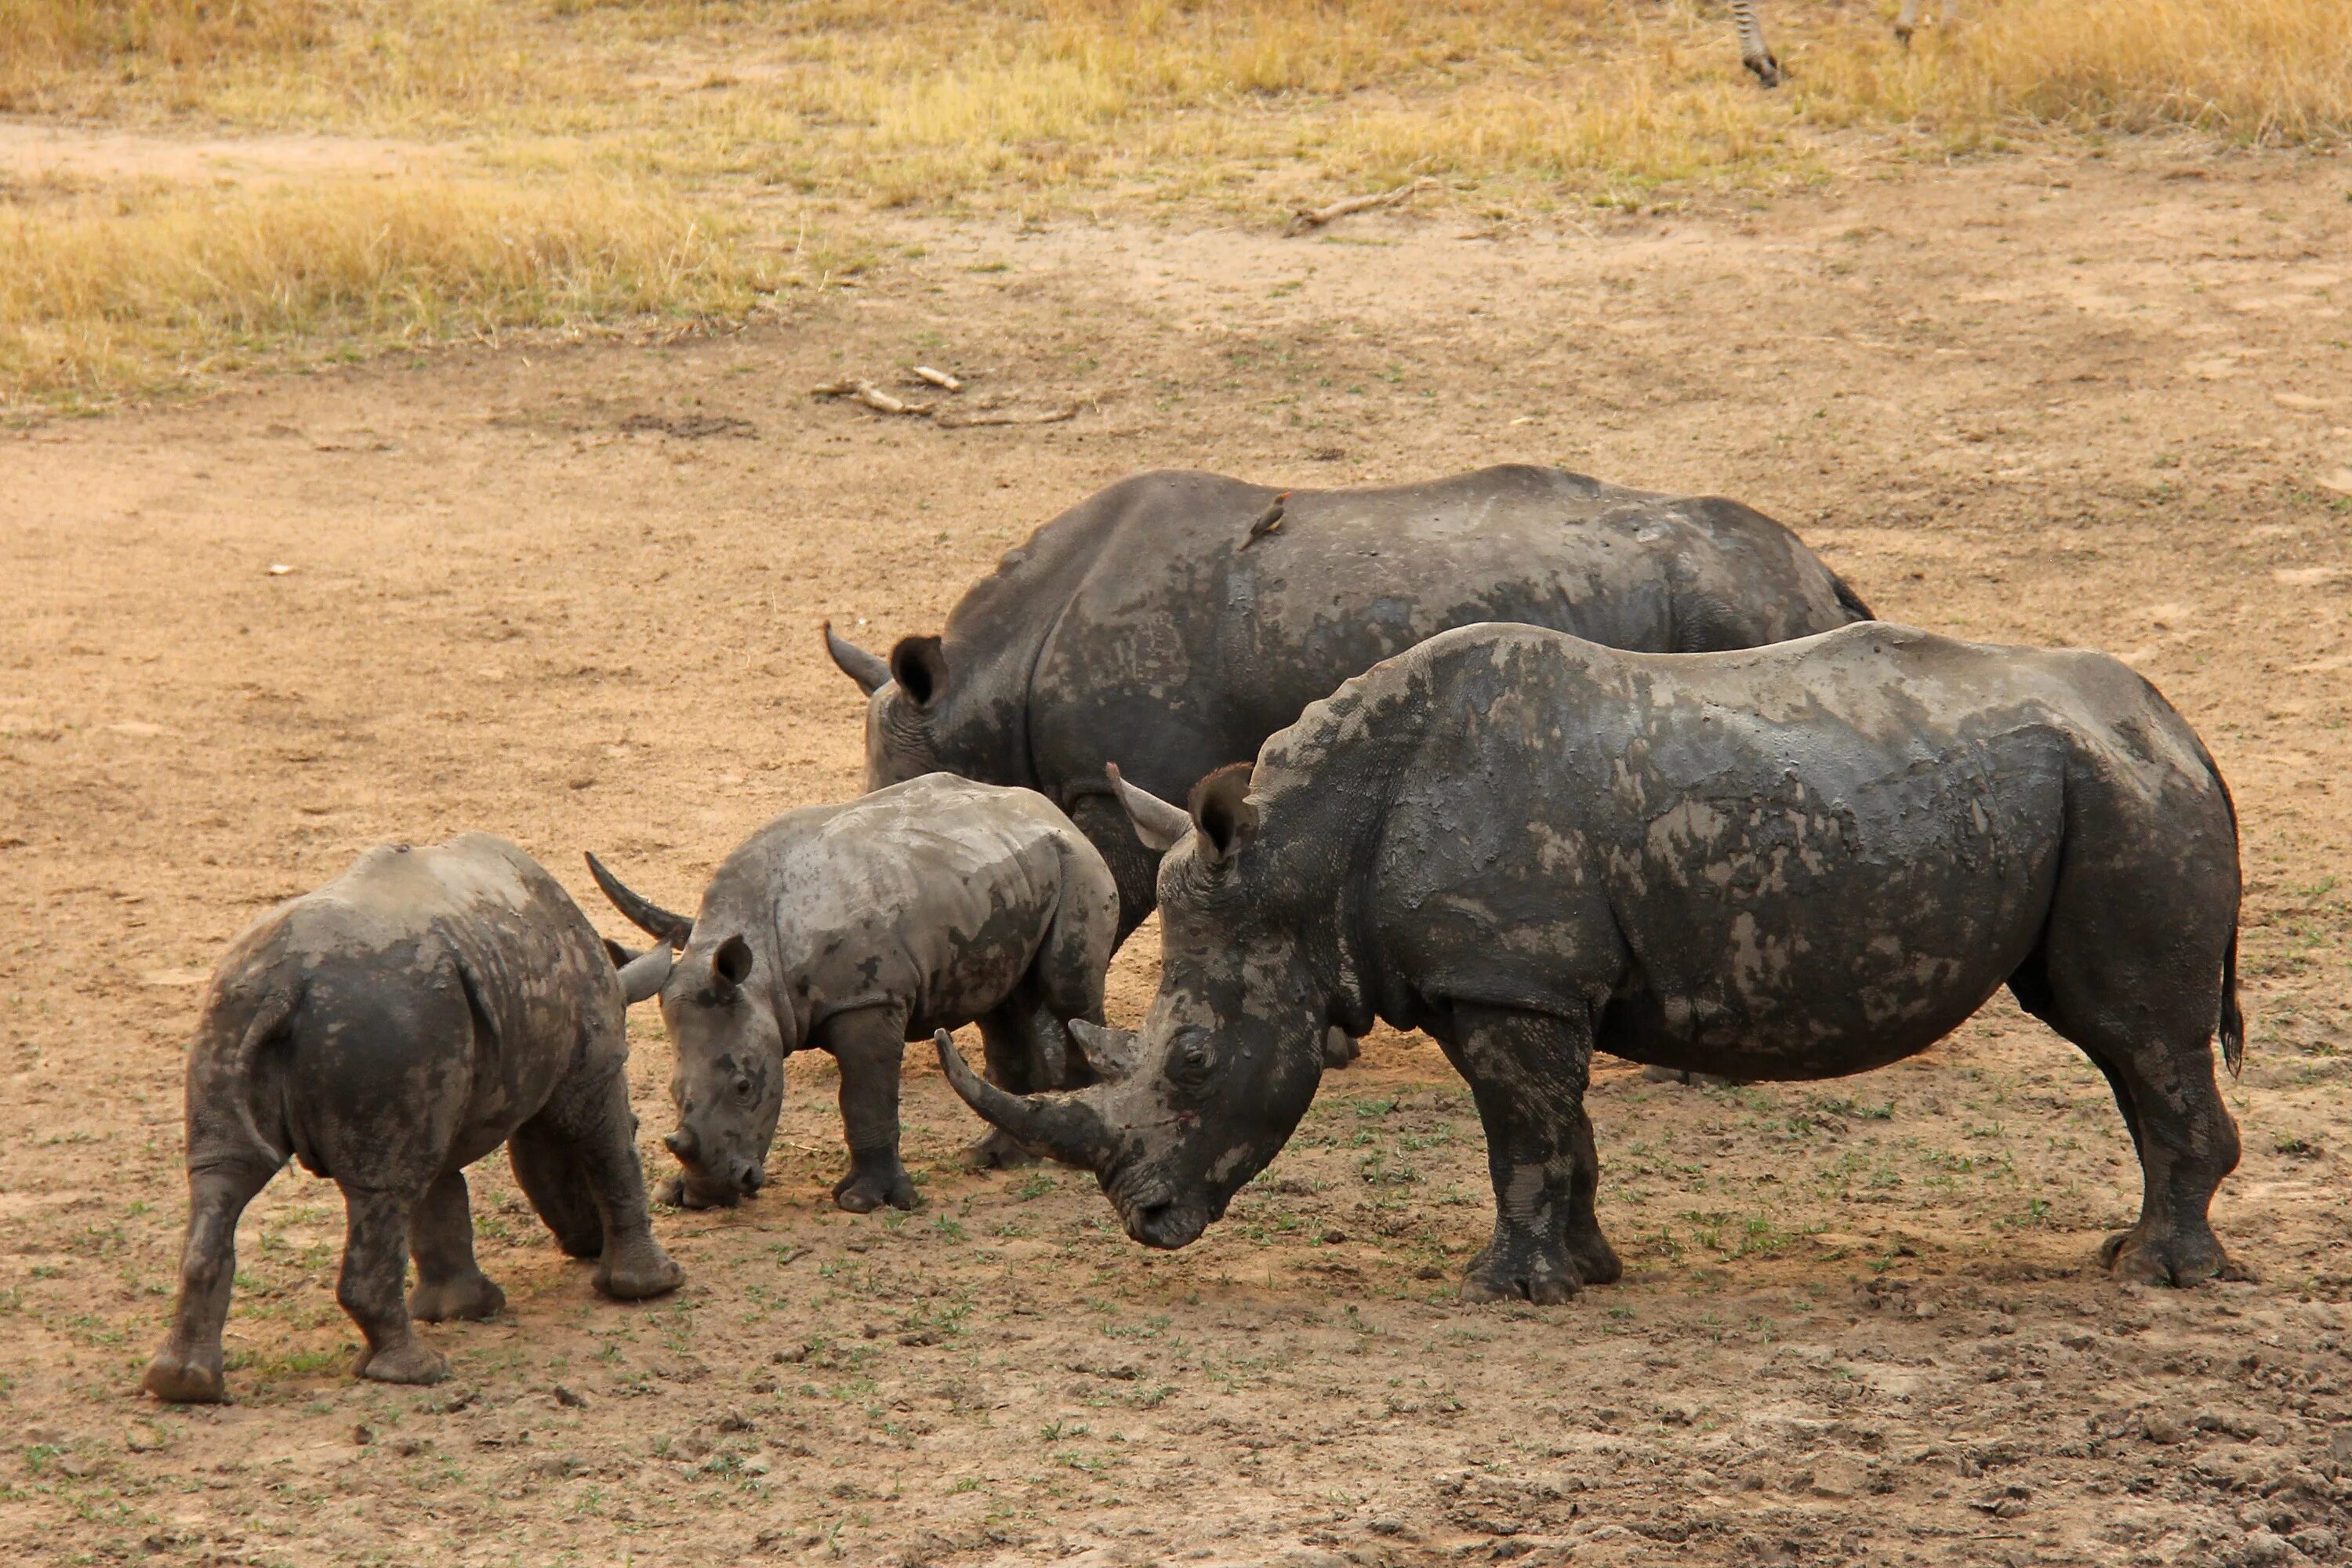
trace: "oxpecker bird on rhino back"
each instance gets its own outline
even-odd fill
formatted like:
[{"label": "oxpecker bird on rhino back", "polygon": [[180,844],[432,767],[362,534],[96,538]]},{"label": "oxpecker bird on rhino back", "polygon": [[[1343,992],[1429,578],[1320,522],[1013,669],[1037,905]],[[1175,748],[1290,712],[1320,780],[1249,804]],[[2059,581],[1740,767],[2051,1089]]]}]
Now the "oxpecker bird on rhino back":
[{"label": "oxpecker bird on rhino back", "polygon": [[2235,977],[2240,880],[2235,816],[2225,784],[2194,731],[2139,675],[2099,653],[1994,647],[1871,624],[1772,647],[1695,657],[1627,655],[1538,629],[1487,625],[1443,635],[1349,682],[1266,743],[1257,761],[1201,780],[1186,811],[1129,791],[1139,835],[1171,846],[1160,869],[1163,979],[1125,1077],[1078,1093],[1020,1098],[980,1082],[943,1044],[942,1061],[961,1094],[999,1128],[1096,1171],[1132,1237],[1160,1247],[1189,1244],[1280,1148],[1311,1101],[1326,1023],[1360,1033],[1377,1017],[1432,1033],[1471,1088],[1486,1130],[1498,1213],[1491,1242],[1469,1267],[1465,1296],[1558,1300],[1620,1273],[1593,1212],[1599,1169],[1583,1101],[1591,1052],[1748,1079],[1809,1079],[1864,1071],[1919,1052],[1958,1026],[2001,986],[2092,1059],[2111,1084],[2144,1168],[2138,1223],[2105,1242],[2104,1260],[2128,1279],[2188,1285],[2230,1268],[2207,1211],[2240,1146],[2212,1071],[2214,1033],[2233,1071],[2243,1046]]},{"label": "oxpecker bird on rhino back", "polygon": [[1138,786],[1174,799],[1212,769],[1255,756],[1263,741],[1345,679],[1438,632],[1475,622],[1511,621],[1548,626],[1614,647],[1664,652],[1744,647],[1824,631],[1870,616],[1863,602],[1787,528],[1734,501],[1651,494],[1546,468],[1499,466],[1427,483],[1381,489],[1286,491],[1202,472],[1150,472],[1122,479],[1048,522],[962,596],[940,637],[905,637],[885,660],[825,630],[831,656],[868,694],[868,789],[937,770],[1044,793],[1076,820],[1118,879],[1121,940],[1151,911],[1157,870],[1105,788],[1104,764],[1117,761]]},{"label": "oxpecker bird on rhino back", "polygon": [[[848,803],[792,811],[761,828],[721,864],[692,921],[649,903],[589,857],[597,882],[628,919],[682,952],[661,988],[662,1013],[677,1051],[671,1089],[679,1126],[666,1141],[685,1172],[670,1195],[688,1206],[732,1205],[761,1188],[782,1103],[784,1058],[816,1047],[835,1057],[851,1168],[834,1187],[837,1204],[853,1212],[916,1205],[917,1193],[899,1156],[899,1078],[906,1042],[978,1021],[993,1079],[1012,1090],[1061,1089],[1096,1081],[1087,1055],[1073,1051],[1065,1025],[1099,1025],[1117,915],[1117,893],[1100,857],[1061,813],[1034,791],[991,786],[941,773],[924,776]],[[992,1133],[971,1152],[977,1164],[1012,1164],[1030,1157],[1013,1141]]]},{"label": "oxpecker bird on rhino back", "polygon": [[[212,978],[187,1069],[185,1117],[191,1201],[174,1324],[145,1373],[145,1388],[163,1400],[208,1402],[225,1398],[221,1338],[235,1277],[234,1233],[244,1208],[290,1156],[343,1188],[348,1230],[337,1296],[366,1338],[356,1372],[381,1382],[427,1383],[445,1375],[446,1361],[415,1333],[413,1321],[493,1316],[504,1296],[477,1266],[464,1167],[506,1142],[519,1184],[567,1254],[597,1259],[595,1285],[608,1296],[635,1300],[675,1289],[683,1276],[652,1237],[625,1083],[625,1003],[649,996],[667,959],[609,950],[561,886],[510,842],[471,833],[440,846],[376,847],[337,879],[267,914],[235,942]],[[404,1267],[413,1254],[418,1284],[403,1300]]]}]

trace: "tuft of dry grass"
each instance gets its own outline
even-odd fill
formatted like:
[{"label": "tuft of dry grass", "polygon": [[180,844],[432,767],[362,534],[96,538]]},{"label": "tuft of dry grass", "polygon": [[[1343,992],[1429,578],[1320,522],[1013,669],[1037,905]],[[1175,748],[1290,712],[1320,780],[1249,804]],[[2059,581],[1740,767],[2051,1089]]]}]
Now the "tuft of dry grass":
[{"label": "tuft of dry grass", "polygon": [[404,176],[244,187],[89,192],[38,205],[0,208],[0,403],[98,403],[121,391],[164,388],[262,354],[358,351],[484,336],[517,328],[572,329],[636,317],[687,321],[707,314],[740,316],[780,281],[721,224],[667,195],[586,178],[548,188]]}]

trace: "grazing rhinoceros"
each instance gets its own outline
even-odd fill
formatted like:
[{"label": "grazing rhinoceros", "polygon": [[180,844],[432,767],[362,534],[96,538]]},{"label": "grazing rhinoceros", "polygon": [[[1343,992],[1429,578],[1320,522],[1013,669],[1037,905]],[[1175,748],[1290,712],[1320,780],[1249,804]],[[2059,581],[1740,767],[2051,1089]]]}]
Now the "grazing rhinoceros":
[{"label": "grazing rhinoceros", "polygon": [[1212,769],[1255,755],[1263,741],[1349,677],[1438,632],[1475,622],[1509,621],[1549,626],[1614,647],[1661,652],[1733,649],[1828,630],[1871,616],[1860,599],[1784,526],[1734,501],[1643,493],[1550,468],[1513,465],[1392,489],[1285,491],[1202,472],[1149,472],[1117,482],[1046,524],[961,598],[942,637],[905,637],[886,661],[825,631],[831,656],[868,694],[868,788],[936,771],[1041,791],[1069,814],[1110,865],[1120,892],[1120,941],[1151,911],[1157,861],[1139,847],[1105,784],[1104,764],[1116,760],[1138,786],[1174,799]]},{"label": "grazing rhinoceros", "polygon": [[1426,1028],[1470,1085],[1486,1130],[1499,1217],[1463,1293],[1556,1301],[1621,1272],[1593,1214],[1598,1167],[1583,1100],[1591,1052],[1753,1079],[1809,1079],[1864,1071],[1917,1053],[1961,1024],[2000,986],[2091,1058],[2112,1084],[2145,1171],[2142,1214],[2102,1255],[2128,1279],[2188,1285],[2231,1267],[2207,1220],[2210,1196],[2239,1157],[2238,1133],[2216,1089],[2210,1047],[2216,1029],[2233,1071],[2243,1046],[2234,973],[2240,885],[2234,812],[2223,781],[2192,729],[2130,668],[2099,653],[1990,647],[1871,624],[1772,647],[1703,656],[1626,655],[1537,628],[1486,625],[1443,635],[1349,682],[1268,742],[1257,761],[1201,780],[1187,813],[1130,792],[1139,833],[1173,847],[1160,871],[1164,973],[1129,1073],[1080,1093],[1024,1098],[981,1082],[942,1045],[952,1084],[985,1118],[1025,1142],[1095,1169],[1133,1238],[1163,1248],[1192,1242],[1280,1148],[1313,1098],[1325,1024]]},{"label": "grazing rhinoceros", "polygon": [[[732,1205],[760,1189],[782,1102],[784,1057],[817,1047],[835,1057],[851,1168],[833,1190],[844,1210],[915,1206],[915,1188],[899,1158],[899,1080],[905,1043],[978,1020],[992,1076],[1009,1089],[1078,1087],[1096,1081],[1094,1064],[1068,1048],[1066,1020],[1099,1024],[1117,915],[1117,890],[1098,854],[1052,804],[1032,790],[993,787],[942,773],[917,778],[845,804],[793,810],[761,827],[720,865],[691,921],[649,903],[590,857],[591,872],[625,917],[683,952],[661,989],[662,1011],[677,1053],[671,1090],[680,1126],[666,1142],[685,1169],[670,1197],[689,1206]],[[992,1133],[971,1151],[976,1164],[1010,1164],[1028,1157],[1015,1142]]]},{"label": "grazing rhinoceros", "polygon": [[[290,1156],[342,1187],[348,1230],[337,1297],[366,1338],[357,1374],[391,1383],[430,1383],[446,1375],[446,1361],[416,1334],[412,1319],[489,1318],[503,1307],[503,1292],[477,1268],[464,1167],[506,1142],[517,1180],[568,1255],[598,1258],[595,1285],[610,1297],[635,1300],[673,1290],[683,1276],[652,1237],[625,1080],[625,1002],[652,994],[661,961],[640,958],[620,971],[581,910],[546,871],[509,841],[470,833],[436,847],[378,847],[326,886],[280,905],[243,933],[215,970],[186,1074],[186,1153],[192,1199],[174,1322],[143,1376],[146,1390],[167,1402],[219,1402],[225,1395],[221,1339],[235,1273],[234,1234],[243,1209]],[[419,1283],[403,1301],[404,1266],[413,1254]]]}]

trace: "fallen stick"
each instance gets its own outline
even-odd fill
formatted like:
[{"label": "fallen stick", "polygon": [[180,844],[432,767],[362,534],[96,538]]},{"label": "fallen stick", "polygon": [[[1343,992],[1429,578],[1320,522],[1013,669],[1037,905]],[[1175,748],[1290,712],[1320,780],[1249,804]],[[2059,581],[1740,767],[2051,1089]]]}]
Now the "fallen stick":
[{"label": "fallen stick", "polygon": [[923,416],[930,414],[933,406],[930,403],[915,404],[898,398],[860,377],[819,384],[812,390],[814,395],[846,397],[877,412],[888,415]]},{"label": "fallen stick", "polygon": [[911,367],[911,374],[918,379],[951,393],[961,392],[964,383],[953,374],[928,366],[919,364]]},{"label": "fallen stick", "polygon": [[1424,176],[1385,192],[1346,197],[1319,208],[1297,208],[1285,234],[1293,237],[1327,225],[1341,217],[1401,203],[1413,194],[1437,182]]},{"label": "fallen stick", "polygon": [[1080,405],[1072,403],[1056,409],[1026,413],[1015,411],[981,411],[966,414],[950,412],[934,415],[934,423],[943,428],[962,428],[988,426],[1033,426],[1062,422],[1074,418],[1079,411]]}]

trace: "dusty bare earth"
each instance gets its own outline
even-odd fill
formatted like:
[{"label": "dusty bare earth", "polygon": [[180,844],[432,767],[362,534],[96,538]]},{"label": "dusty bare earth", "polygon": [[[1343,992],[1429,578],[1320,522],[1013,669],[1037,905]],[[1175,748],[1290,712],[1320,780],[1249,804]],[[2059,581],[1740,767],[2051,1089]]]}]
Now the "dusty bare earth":
[{"label": "dusty bare earth", "polygon": [[[667,346],[485,351],[271,382],[188,409],[37,426],[0,447],[0,1549],[11,1561],[1202,1563],[2265,1563],[2329,1558],[2352,1523],[2347,798],[2352,594],[2352,170],[2319,157],[2227,160],[2142,148],[2101,162],[2021,158],[1652,216],[1497,232],[1439,212],[1359,220],[1304,241],[1237,229],[904,227],[877,279],[738,338]],[[331,1300],[341,1215],[331,1186],[290,1172],[248,1214],[230,1343],[234,1406],[162,1410],[136,1392],[169,1304],[182,1214],[178,1078],[201,974],[245,921],[381,840],[495,827],[539,853],[614,931],[577,858],[593,846],[673,903],[761,820],[856,787],[858,701],[816,649],[826,615],[873,646],[938,624],[961,586],[1061,506],[1130,468],[1187,463],[1304,485],[1397,479],[1504,459],[1549,459],[1628,482],[1739,495],[1795,524],[1889,616],[1990,638],[2099,644],[2130,658],[2200,724],[2235,784],[2246,828],[2251,1063],[2230,1096],[2247,1144],[2216,1224],[2262,1280],[2174,1294],[2118,1288],[2090,1259],[2137,1201],[2126,1135],[2095,1071],[2004,1002],[1925,1059],[1853,1081],[1701,1092],[1600,1072],[1602,1214],[1633,1272],[1561,1309],[1461,1307],[1454,1280],[1490,1223],[1481,1141],[1465,1091],[1427,1041],[1384,1034],[1325,1090],[1293,1145],[1199,1246],[1154,1257],[1125,1241],[1087,1179],[957,1169],[971,1122],[911,1052],[908,1153],[928,1202],[915,1215],[845,1216],[824,1196],[841,1160],[829,1062],[798,1058],[770,1189],[740,1212],[657,1216],[691,1281],[672,1301],[614,1308],[556,1253],[497,1161],[477,1168],[477,1222],[508,1316],[430,1331],[457,1374],[424,1392],[353,1384],[354,1332]],[[975,396],[1086,407],[1061,426],[948,431],[810,400],[813,383],[921,361],[973,374]],[[645,1015],[634,1068],[649,1168],[665,1173],[667,1048]],[[1155,960],[1150,930],[1119,961],[1113,1017],[1140,1015]]]}]

